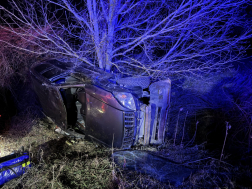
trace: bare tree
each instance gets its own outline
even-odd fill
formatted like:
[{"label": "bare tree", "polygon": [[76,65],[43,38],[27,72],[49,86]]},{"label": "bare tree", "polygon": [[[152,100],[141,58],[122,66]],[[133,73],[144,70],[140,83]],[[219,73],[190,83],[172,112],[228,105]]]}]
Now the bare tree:
[{"label": "bare tree", "polygon": [[[28,71],[31,65],[33,64],[34,60],[41,58],[41,56],[37,54],[31,53],[27,53],[24,51],[11,47],[7,45],[0,45],[0,87],[4,87],[9,89],[10,90],[13,85],[13,81],[16,76],[23,81],[27,80],[26,74]],[[23,49],[30,49],[32,48],[31,44],[24,39],[17,35],[13,35],[13,33],[6,30],[0,30],[0,40],[4,40],[6,42]],[[16,28],[15,31],[19,31]]]},{"label": "bare tree", "polygon": [[134,73],[140,75],[148,75],[155,78],[164,78],[174,74],[185,75],[207,73],[211,71],[225,69],[232,62],[239,59],[246,48],[244,42],[251,37],[251,26],[246,17],[244,10],[251,1],[245,0],[173,0],[85,0],[81,1],[57,0],[36,1],[26,0],[22,3],[12,0],[10,10],[0,5],[2,24],[1,29],[9,31],[31,44],[33,48],[14,44],[1,38],[0,41],[31,53],[41,54],[50,53],[54,55],[62,55],[76,58],[85,63],[110,71],[115,68],[124,73]]}]

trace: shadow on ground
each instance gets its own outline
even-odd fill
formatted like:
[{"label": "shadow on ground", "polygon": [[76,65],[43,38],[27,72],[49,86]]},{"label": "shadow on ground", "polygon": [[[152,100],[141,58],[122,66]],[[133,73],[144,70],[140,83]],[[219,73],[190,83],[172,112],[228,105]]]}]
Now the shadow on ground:
[{"label": "shadow on ground", "polygon": [[184,166],[161,157],[153,154],[151,152],[135,150],[136,151],[118,151],[113,154],[113,157],[115,162],[124,172],[135,171],[139,173],[145,174],[148,175],[161,182],[168,183],[177,187],[178,186],[182,184],[184,180],[188,178],[192,173],[196,171],[195,169],[188,168]]}]

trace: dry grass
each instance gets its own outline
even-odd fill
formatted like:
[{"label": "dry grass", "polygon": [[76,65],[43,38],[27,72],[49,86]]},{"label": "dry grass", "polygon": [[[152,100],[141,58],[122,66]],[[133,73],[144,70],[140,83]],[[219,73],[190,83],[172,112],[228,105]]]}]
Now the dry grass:
[{"label": "dry grass", "polygon": [[[100,146],[95,143],[85,140],[69,145],[65,142],[70,140],[69,139],[54,132],[55,125],[47,119],[32,118],[28,116],[20,115],[22,118],[18,116],[13,117],[10,127],[2,132],[1,139],[1,156],[7,155],[23,146],[29,153],[33,166],[21,177],[11,180],[3,186],[4,189],[9,188],[126,188],[177,188],[168,183],[162,183],[154,179],[150,176],[141,174],[136,172],[129,172],[121,170],[111,160],[111,149]],[[184,181],[179,188],[227,188],[248,187],[251,182],[252,175],[249,166],[233,166],[225,162],[227,157],[225,155],[222,162],[209,156],[207,152],[204,148],[204,144],[185,148],[179,145],[173,145],[173,140],[166,142],[163,146],[155,147],[156,146],[142,148],[142,150],[146,150],[192,168],[197,169],[197,171]]]},{"label": "dry grass", "polygon": [[[55,125],[47,120],[33,120],[25,119],[27,120],[19,123],[19,128],[24,128],[18,131],[15,124],[7,130],[4,131],[1,136],[1,156],[7,155],[23,146],[25,150],[29,152],[31,160],[33,164],[32,168],[20,178],[14,179],[5,184],[3,188],[13,188],[17,187],[26,188],[109,188],[113,185],[112,180],[112,168],[109,156],[109,150],[103,147],[98,146],[92,142],[84,141],[79,141],[78,143],[69,146],[66,142],[68,139],[62,135],[55,133],[53,129]],[[34,125],[31,128],[30,125]]]}]

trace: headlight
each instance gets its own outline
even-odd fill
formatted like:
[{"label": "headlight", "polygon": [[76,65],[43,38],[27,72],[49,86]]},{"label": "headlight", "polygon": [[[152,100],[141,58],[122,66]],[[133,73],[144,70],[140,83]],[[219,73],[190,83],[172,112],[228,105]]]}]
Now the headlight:
[{"label": "headlight", "polygon": [[124,106],[132,110],[136,110],[136,108],[133,96],[132,95],[132,94],[124,92],[113,92],[113,93],[119,102]]}]

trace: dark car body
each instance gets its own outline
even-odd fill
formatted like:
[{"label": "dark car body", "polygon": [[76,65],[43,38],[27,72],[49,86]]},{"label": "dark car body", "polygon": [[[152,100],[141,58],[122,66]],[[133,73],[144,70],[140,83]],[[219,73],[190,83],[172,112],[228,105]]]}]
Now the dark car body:
[{"label": "dark car body", "polygon": [[[157,142],[164,134],[164,130],[166,119],[166,115],[169,102],[170,86],[170,82],[166,82],[168,88],[165,99],[166,103],[164,108],[161,102],[160,108],[150,103],[148,107],[153,113],[146,114],[147,105],[143,106],[144,105],[140,99],[143,97],[142,87],[137,86],[123,85],[117,82],[114,74],[108,73],[92,66],[84,65],[77,65],[70,62],[63,62],[56,60],[48,60],[32,66],[31,71],[33,86],[46,116],[50,117],[55,123],[58,126],[64,130],[77,125],[85,135],[103,144],[117,148],[126,149],[137,143],[142,136],[142,144],[147,144],[151,142],[151,135]],[[150,124],[154,121],[158,121],[158,125],[154,128]],[[158,114],[162,118],[156,119],[154,114]],[[145,139],[143,139],[145,130],[150,130],[145,135]],[[145,129],[146,122],[150,125]],[[157,143],[162,143],[163,139]],[[151,103],[152,96],[149,98]],[[161,134],[160,128],[163,130]],[[152,88],[155,92],[155,87]],[[154,94],[153,99],[156,98]],[[148,134],[148,139],[146,138]]]}]

